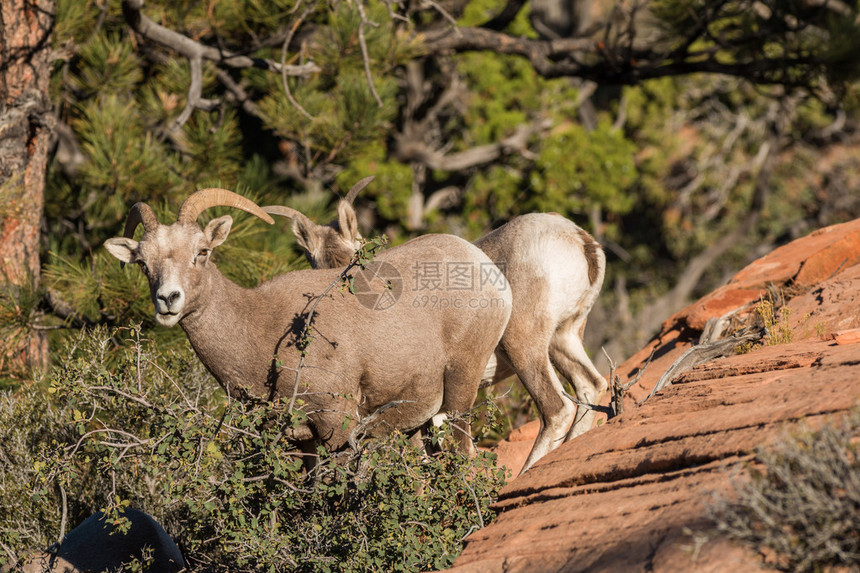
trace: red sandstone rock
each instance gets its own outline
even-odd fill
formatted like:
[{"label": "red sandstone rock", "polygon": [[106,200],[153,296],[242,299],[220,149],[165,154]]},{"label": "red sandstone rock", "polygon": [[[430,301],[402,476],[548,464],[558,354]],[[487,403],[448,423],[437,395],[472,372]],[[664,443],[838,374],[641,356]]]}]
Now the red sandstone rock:
[{"label": "red sandstone rock", "polygon": [[801,420],[814,425],[840,412],[850,411],[860,400],[860,384],[855,365],[860,355],[858,346],[839,346],[830,341],[805,341],[761,348],[755,351],[697,367],[647,403],[551,452],[523,476],[512,481],[504,490],[496,506],[501,514],[493,524],[471,535],[453,570],[459,573],[486,571],[602,571],[624,573],[642,571],[753,571],[760,566],[754,553],[717,540],[718,549],[706,545],[695,556],[690,548],[713,536],[703,518],[704,507],[714,492],[730,495],[733,476],[739,475],[756,447],[777,438]]},{"label": "red sandstone rock", "polygon": [[[762,569],[763,556],[712,534],[703,512],[712,494],[730,495],[755,449],[804,424],[815,425],[855,408],[860,401],[860,379],[856,368],[860,351],[860,220],[822,230],[775,251],[742,270],[730,283],[670,318],[653,341],[617,369],[622,379],[635,377],[653,351],[655,357],[630,395],[637,400],[644,398],[667,367],[695,342],[706,321],[757,300],[753,295],[769,283],[807,290],[790,300],[787,321],[792,333],[792,343],[761,347],[748,353],[712,361],[692,369],[640,407],[629,404],[625,414],[556,449],[504,489],[496,506],[499,515],[493,524],[471,535],[453,570],[458,573],[501,572],[716,572],[737,573]],[[520,450],[524,460],[535,426],[529,425],[499,446],[500,462],[521,465],[513,454]]]},{"label": "red sandstone rock", "polygon": [[522,426],[511,431],[507,438],[499,443],[493,450],[497,457],[497,465],[506,467],[510,471],[512,476],[517,476],[524,465],[528,455],[537,436],[540,426],[540,422],[536,419]]},{"label": "red sandstone rock", "polygon": [[730,282],[677,313],[663,325],[672,329],[679,321],[690,328],[701,331],[708,319],[722,316],[749,303],[753,303],[763,295],[769,285],[786,285],[790,282],[795,285],[808,286],[830,279],[836,273],[860,263],[860,219],[851,222],[822,229],[777,249],[752,263],[737,274]]},{"label": "red sandstone rock", "polygon": [[[850,222],[825,228],[814,232],[808,236],[792,242],[775,250],[754,262],[737,274],[730,283],[737,288],[766,285],[769,281],[778,284],[784,283],[798,275],[804,280],[804,284],[812,284],[828,278],[842,262],[828,264],[823,261],[839,253],[846,253],[844,268],[856,264],[860,251],[855,250],[852,255],[844,250],[857,245],[857,241],[860,236],[860,219]],[[801,273],[803,266],[810,267]]]},{"label": "red sandstone rock", "polygon": [[834,333],[833,337],[836,343],[842,345],[849,344],[853,344],[860,343],[860,329],[851,329],[853,330],[842,331]]},{"label": "red sandstone rock", "polygon": [[687,327],[700,331],[703,330],[708,320],[712,318],[718,318],[738,309],[754,303],[766,295],[766,289],[762,288],[756,289],[737,289],[724,287],[715,291],[687,308],[682,316]]},{"label": "red sandstone rock", "polygon": [[802,285],[812,285],[827,279],[831,277],[842,268],[852,266],[860,262],[860,232],[854,232],[845,235],[804,260],[800,269],[794,279],[795,283]]},{"label": "red sandstone rock", "polygon": [[860,313],[856,312],[860,295],[860,264],[844,269],[835,276],[810,287],[806,292],[791,299],[787,306],[790,311],[788,322],[794,336],[793,340],[810,339],[830,339],[838,332],[849,331],[860,327]]}]

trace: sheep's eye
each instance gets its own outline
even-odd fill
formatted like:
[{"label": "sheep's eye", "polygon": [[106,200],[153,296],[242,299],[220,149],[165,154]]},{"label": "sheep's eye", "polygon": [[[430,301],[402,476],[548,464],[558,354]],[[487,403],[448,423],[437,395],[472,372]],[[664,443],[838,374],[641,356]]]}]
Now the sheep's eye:
[{"label": "sheep's eye", "polygon": [[210,251],[208,250],[210,249],[201,249],[197,254],[194,261],[196,263],[199,258],[204,258],[208,256]]},{"label": "sheep's eye", "polygon": [[145,262],[141,260],[136,261],[136,262],[139,267],[144,273],[148,273],[148,268]]}]

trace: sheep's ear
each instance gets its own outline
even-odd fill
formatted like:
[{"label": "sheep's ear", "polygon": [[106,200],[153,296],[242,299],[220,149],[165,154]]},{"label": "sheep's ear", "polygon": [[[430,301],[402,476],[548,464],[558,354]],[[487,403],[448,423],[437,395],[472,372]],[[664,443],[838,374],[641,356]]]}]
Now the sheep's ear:
[{"label": "sheep's ear", "polygon": [[223,243],[229,235],[233,220],[231,216],[225,215],[209,222],[204,230],[204,235],[209,242],[210,248],[214,248]]},{"label": "sheep's ear", "polygon": [[139,243],[133,239],[120,237],[107,240],[104,244],[109,253],[111,254],[123,263],[131,263],[137,261],[137,251]]},{"label": "sheep's ear", "polygon": [[298,244],[305,250],[307,255],[312,255],[317,251],[322,238],[318,229],[320,226],[316,224],[302,214],[297,213],[292,222],[292,229]]},{"label": "sheep's ear", "polygon": [[354,208],[347,201],[341,200],[337,206],[339,231],[342,237],[349,242],[353,241],[359,236],[357,218]]}]

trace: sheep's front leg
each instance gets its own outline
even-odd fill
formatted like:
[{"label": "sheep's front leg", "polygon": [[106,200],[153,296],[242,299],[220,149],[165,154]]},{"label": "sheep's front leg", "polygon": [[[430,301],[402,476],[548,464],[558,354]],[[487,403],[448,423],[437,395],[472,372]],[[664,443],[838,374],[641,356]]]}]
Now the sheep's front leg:
[{"label": "sheep's front leg", "polygon": [[476,367],[474,360],[468,363],[458,363],[447,368],[444,377],[444,396],[440,413],[448,416],[453,429],[455,442],[459,450],[471,457],[477,456],[477,451],[471,433],[471,425],[467,417],[477,397],[478,388],[485,366],[479,363]]}]

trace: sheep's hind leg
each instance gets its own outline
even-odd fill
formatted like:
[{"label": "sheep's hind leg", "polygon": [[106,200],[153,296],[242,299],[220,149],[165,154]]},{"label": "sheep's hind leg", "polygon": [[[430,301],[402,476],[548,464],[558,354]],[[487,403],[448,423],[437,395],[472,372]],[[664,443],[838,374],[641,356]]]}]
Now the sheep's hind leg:
[{"label": "sheep's hind leg", "polygon": [[525,472],[537,461],[545,455],[556,448],[564,441],[566,432],[574,417],[575,407],[563,393],[561,382],[551,366],[547,355],[536,359],[539,363],[521,367],[520,379],[535,402],[540,418],[540,430],[531,450],[520,473]]},{"label": "sheep's hind leg", "polygon": [[[582,343],[581,333],[583,325],[572,321],[558,330],[552,340],[550,347],[550,356],[554,366],[573,386],[577,399],[584,404],[598,405],[609,387],[606,380],[596,369],[587,354]],[[594,424],[597,412],[587,407],[577,406],[576,416],[566,435],[565,442],[591,429]]]},{"label": "sheep's hind leg", "polygon": [[535,403],[540,416],[540,429],[534,444],[520,473],[525,472],[539,459],[562,443],[574,417],[576,409],[572,402],[565,395],[561,381],[553,369],[548,355],[549,335],[539,336],[551,329],[541,327],[550,325],[550,319],[532,316],[515,317],[509,324],[502,341],[505,352],[518,376]]}]

